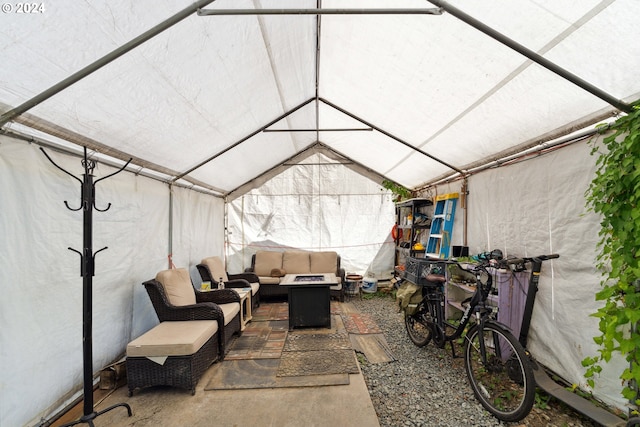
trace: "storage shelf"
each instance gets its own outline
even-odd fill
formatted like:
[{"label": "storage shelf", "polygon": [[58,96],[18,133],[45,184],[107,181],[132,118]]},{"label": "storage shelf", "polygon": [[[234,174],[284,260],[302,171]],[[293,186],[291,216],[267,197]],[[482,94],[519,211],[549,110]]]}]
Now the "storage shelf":
[{"label": "storage shelf", "polygon": [[[395,240],[396,249],[395,254],[395,265],[401,264],[405,265],[407,257],[423,257],[426,252],[427,237],[428,233],[424,233],[424,230],[430,230],[431,222],[422,209],[433,205],[432,200],[424,198],[415,198],[408,200],[396,203],[396,225],[398,232],[398,236]],[[419,242],[425,246],[425,249],[416,250],[412,247]],[[409,248],[403,248],[399,245],[409,243]],[[412,218],[412,222],[408,223],[408,218]]]},{"label": "storage shelf", "polygon": [[398,228],[403,229],[412,229],[410,228],[417,229],[430,229],[430,225],[399,225]]},{"label": "storage shelf", "polygon": [[459,301],[451,300],[447,300],[448,305],[460,311],[464,312],[465,310],[465,309]]},{"label": "storage shelf", "polygon": [[459,283],[451,282],[449,282],[450,285],[456,287],[465,291],[466,292],[471,293],[475,292],[476,288],[475,286],[471,286]]}]

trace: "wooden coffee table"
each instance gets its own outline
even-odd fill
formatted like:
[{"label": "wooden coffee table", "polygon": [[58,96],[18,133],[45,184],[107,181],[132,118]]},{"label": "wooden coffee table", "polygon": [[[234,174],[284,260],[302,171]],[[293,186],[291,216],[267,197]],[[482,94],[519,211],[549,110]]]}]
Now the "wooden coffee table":
[{"label": "wooden coffee table", "polygon": [[323,327],[331,328],[330,295],[330,286],[338,283],[336,275],[329,273],[323,274],[288,274],[283,277],[279,285],[288,288],[289,324],[289,331],[297,327]]}]

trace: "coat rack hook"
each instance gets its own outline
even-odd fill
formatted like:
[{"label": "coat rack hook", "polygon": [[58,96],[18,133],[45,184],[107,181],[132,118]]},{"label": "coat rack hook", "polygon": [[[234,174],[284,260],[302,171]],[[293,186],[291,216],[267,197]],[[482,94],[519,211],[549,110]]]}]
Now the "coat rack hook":
[{"label": "coat rack hook", "polygon": [[64,201],[65,206],[70,210],[73,211],[78,211],[82,209],[83,208],[82,204],[79,208],[75,208],[75,209],[70,207],[67,201]]},{"label": "coat rack hook", "polygon": [[62,171],[78,181],[79,181],[82,185],[83,181],[54,162],[51,158],[41,146],[40,149],[50,162],[56,167]]},{"label": "coat rack hook", "polygon": [[80,266],[81,276],[84,270],[84,258],[83,253],[70,247],[68,247],[68,249],[80,255]]},{"label": "coat rack hook", "polygon": [[100,212],[104,212],[108,211],[111,206],[111,203],[108,203],[107,207],[103,209],[98,208],[95,204],[95,200],[94,202],[94,206],[93,206],[96,211]]},{"label": "coat rack hook", "polygon": [[[93,187],[94,193],[95,191],[95,185],[100,181],[106,179],[115,175],[123,171],[129,164],[132,160],[132,158],[130,158],[122,167],[113,173],[99,179],[94,182]],[[103,209],[98,208],[95,204],[95,200],[94,198],[93,208],[97,211],[102,212],[106,212],[111,207],[111,203],[108,203],[107,207]]]},{"label": "coat rack hook", "polygon": [[[41,146],[40,149],[42,152],[51,163],[57,168],[78,181],[83,185],[83,181],[57,164],[53,160],[46,152]],[[64,201],[65,206],[70,210],[73,211],[77,211],[81,210],[83,206],[82,205],[78,208],[71,208],[68,203],[67,201]]]},{"label": "coat rack hook", "polygon": [[80,255],[81,259],[83,256],[82,252],[81,252],[70,247],[68,247],[68,250],[70,250],[74,252],[75,252]]},{"label": "coat rack hook", "polygon": [[96,251],[93,255],[93,258],[95,262],[95,258],[98,253],[107,249],[109,248],[107,247],[106,246]]}]

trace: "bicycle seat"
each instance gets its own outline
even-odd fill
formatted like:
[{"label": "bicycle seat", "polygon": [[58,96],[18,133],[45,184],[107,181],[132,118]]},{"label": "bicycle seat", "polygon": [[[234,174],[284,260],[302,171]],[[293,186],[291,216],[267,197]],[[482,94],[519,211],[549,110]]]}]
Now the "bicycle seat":
[{"label": "bicycle seat", "polygon": [[431,282],[443,283],[446,282],[446,277],[443,275],[431,274],[429,274],[425,276],[425,280]]}]

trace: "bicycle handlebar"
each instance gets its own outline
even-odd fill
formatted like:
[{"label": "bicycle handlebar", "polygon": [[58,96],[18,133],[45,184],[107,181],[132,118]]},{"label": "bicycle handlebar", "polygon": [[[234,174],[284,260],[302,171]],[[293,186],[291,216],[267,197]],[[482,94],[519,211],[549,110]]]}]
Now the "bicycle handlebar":
[{"label": "bicycle handlebar", "polygon": [[551,254],[547,255],[541,255],[533,257],[512,258],[501,261],[509,265],[516,264],[520,264],[524,263],[531,262],[537,259],[541,261],[544,261],[552,259],[559,258],[560,254]]},{"label": "bicycle handlebar", "polygon": [[483,259],[481,263],[472,270],[480,268],[481,269],[484,267],[502,267],[534,262],[535,260],[544,261],[561,257],[559,254],[550,254],[548,255],[540,255],[533,257],[529,257],[511,258],[505,259],[493,258]]}]

